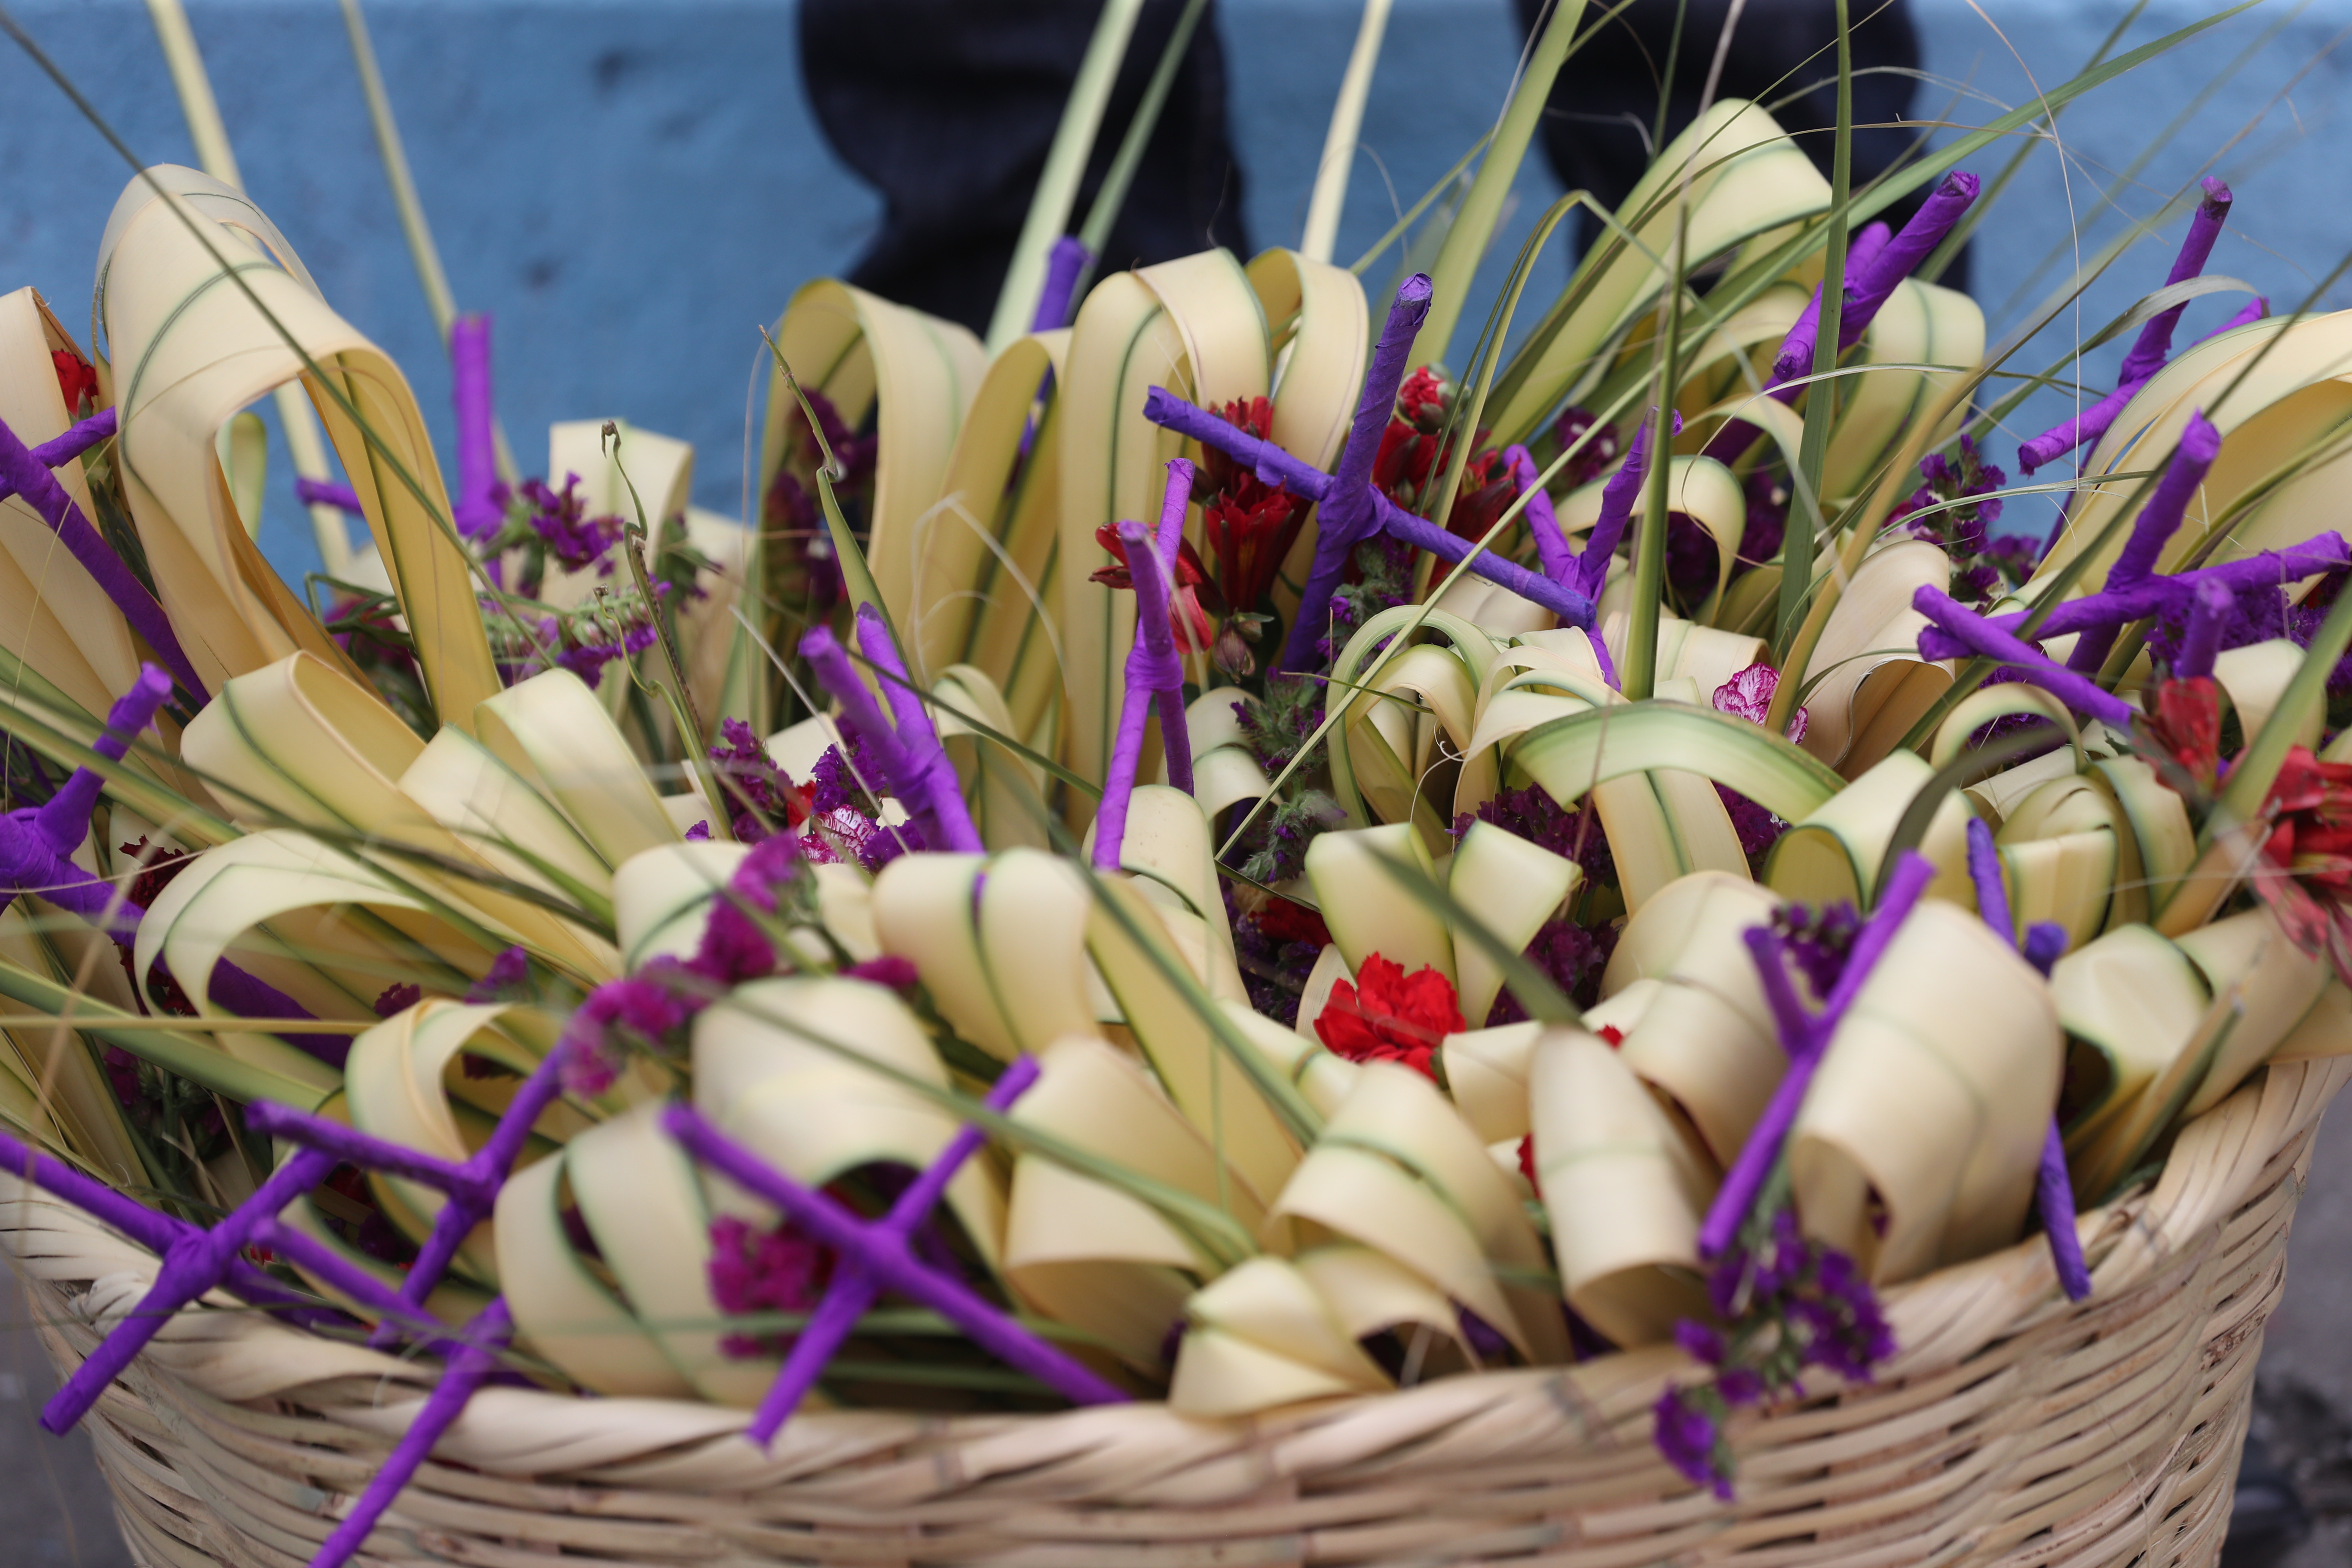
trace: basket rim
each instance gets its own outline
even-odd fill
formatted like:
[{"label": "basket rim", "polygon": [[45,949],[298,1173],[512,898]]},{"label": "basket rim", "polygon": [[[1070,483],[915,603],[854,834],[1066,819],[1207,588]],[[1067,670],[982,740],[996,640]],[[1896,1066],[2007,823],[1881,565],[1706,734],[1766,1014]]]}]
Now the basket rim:
[{"label": "basket rim", "polygon": [[[1619,1446],[1646,1436],[1650,1407],[1667,1386],[1703,1370],[1671,1343],[1623,1350],[1576,1364],[1461,1374],[1396,1391],[1322,1400],[1243,1417],[1188,1417],[1156,1401],[1041,1413],[941,1414],[877,1409],[807,1409],[793,1417],[767,1454],[738,1439],[751,1411],[687,1400],[569,1395],[537,1388],[486,1387],[435,1449],[436,1456],[499,1475],[561,1475],[698,1491],[772,1485],[897,1447],[952,1457],[959,1484],[1102,1451],[1125,1455],[1140,1477],[1192,1470],[1217,1454],[1257,1453],[1252,1477],[1231,1479],[1241,1492],[1270,1477],[1328,1472],[1468,1421],[1538,1418],[1592,1445]],[[2233,1218],[2300,1177],[2312,1127],[2352,1071],[2347,1057],[2271,1065],[2182,1130],[2159,1176],[2077,1219],[2095,1292],[2080,1305],[2064,1300],[2042,1237],[1889,1289],[1883,1300],[1898,1348],[1873,1385],[1892,1392],[1959,1371],[1990,1347],[2041,1331],[2110,1331],[2224,1244]],[[215,1297],[179,1312],[134,1363],[135,1374],[172,1376],[203,1396],[237,1405],[280,1400],[319,1413],[371,1440],[396,1441],[438,1378],[439,1364],[330,1340]],[[0,1171],[0,1248],[14,1271],[57,1297],[67,1312],[40,1330],[52,1359],[79,1361],[105,1328],[137,1303],[155,1272],[156,1257],[88,1215]],[[1761,1424],[1790,1425],[1849,1391],[1824,1376],[1804,1400],[1736,1422],[1734,1449]]]}]

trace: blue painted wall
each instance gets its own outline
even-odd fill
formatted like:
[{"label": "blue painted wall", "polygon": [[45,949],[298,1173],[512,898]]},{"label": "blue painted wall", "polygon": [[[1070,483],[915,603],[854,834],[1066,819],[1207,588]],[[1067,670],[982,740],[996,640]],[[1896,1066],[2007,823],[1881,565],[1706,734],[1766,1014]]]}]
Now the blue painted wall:
[{"label": "blue painted wall", "polygon": [[[499,408],[528,467],[536,467],[548,421],[616,414],[698,444],[698,500],[731,513],[741,492],[745,406],[760,349],[755,325],[773,318],[798,281],[846,266],[876,218],[877,203],[836,163],[802,105],[792,7],[782,0],[373,0],[368,12],[414,165],[460,306],[495,314]],[[2213,263],[2287,305],[2302,300],[2352,248],[2352,208],[2344,202],[2343,63],[2329,48],[2352,14],[2352,0],[2268,1],[2072,108],[2008,193],[1977,255],[1978,289],[1998,333],[2015,323],[2119,223],[2148,216],[2209,164],[2239,188],[2238,214]],[[446,441],[447,375],[395,224],[331,0],[189,0],[248,187],[288,232],[337,308],[400,359]],[[1497,112],[1517,54],[1506,0],[1398,0],[1338,248],[1350,260],[1447,168]],[[0,289],[36,284],[69,324],[84,323],[96,239],[129,171],[25,58],[0,45]],[[1347,0],[1222,0],[1250,226],[1258,245],[1295,239],[1356,16]],[[1960,0],[1915,0],[1927,44],[1923,116],[1977,124],[2074,73],[2126,12],[2121,0],[1986,0],[1990,24]],[[194,162],[168,79],[138,0],[21,0],[14,11],[143,159]],[[2179,219],[2065,315],[2034,368],[2162,280]],[[278,463],[264,544],[291,577],[315,561]],[[1490,288],[1557,187],[1533,158],[1485,280]],[[2128,48],[2207,13],[2179,0],[2156,0],[2124,36]],[[2085,358],[2095,391],[2111,377],[2119,345]],[[2220,321],[2235,300],[2193,305],[2189,331]],[[2063,413],[2063,395],[2044,394],[2019,434]],[[2352,303],[2341,281],[2321,301]]]}]

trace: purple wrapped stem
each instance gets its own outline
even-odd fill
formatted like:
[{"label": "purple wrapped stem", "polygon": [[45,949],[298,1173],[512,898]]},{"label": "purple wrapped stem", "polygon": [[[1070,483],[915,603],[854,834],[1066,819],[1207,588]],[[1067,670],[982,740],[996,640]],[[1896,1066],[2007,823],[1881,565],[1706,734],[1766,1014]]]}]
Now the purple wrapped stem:
[{"label": "purple wrapped stem", "polygon": [[[155,666],[143,664],[131,689],[111,706],[105,729],[91,749],[110,762],[121,762],[132,742],[151,727],[172,689],[172,679]],[[103,787],[104,779],[94,768],[78,767],[58,792],[34,814],[34,826],[45,842],[60,857],[69,857],[89,832],[89,817]]]},{"label": "purple wrapped stem", "polygon": [[452,514],[459,533],[469,539],[484,539],[497,532],[503,521],[502,511],[491,498],[496,482],[495,436],[491,386],[490,342],[491,319],[486,314],[463,314],[453,319],[448,335],[457,432],[458,489]]},{"label": "purple wrapped stem", "polygon": [[294,479],[297,500],[306,505],[331,505],[354,516],[364,515],[363,504],[352,487],[333,481],[313,479],[299,476]]},{"label": "purple wrapped stem", "polygon": [[1401,285],[1376,347],[1347,441],[1318,507],[1317,543],[1297,616],[1290,627],[1278,669],[1296,670],[1311,667],[1317,643],[1329,633],[1329,605],[1355,547],[1377,529],[1381,517],[1373,502],[1372,468],[1411,359],[1414,340],[1429,309],[1433,285],[1426,275],[1415,274]]},{"label": "purple wrapped stem", "polygon": [[1148,390],[1143,414],[1150,422],[1220,451],[1251,469],[1261,481],[1319,502],[1334,481],[1332,477],[1296,458],[1280,447],[1156,385]]},{"label": "purple wrapped stem", "polygon": [[[2168,362],[2174,331],[2186,307],[2186,300],[2157,314],[2145,323],[2122,364],[2116,389],[2069,420],[2021,445],[2019,466],[2025,476],[2082,446],[2098,440],[2136,395]],[[2210,176],[2202,182],[2204,194],[2166,281],[2167,288],[2200,276],[2226,221],[2232,197],[2227,185]],[[2265,302],[2253,302],[2253,319],[2259,319]],[[2244,324],[2241,318],[2233,318],[2231,325]]]},{"label": "purple wrapped stem", "polygon": [[[2091,1284],[2075,1225],[2075,1205],[2057,1117],[2053,1110],[2036,1172],[2036,1205],[2051,1250],[2055,1272],[2069,1300],[2080,1301],[2090,1294]],[[1981,919],[2005,941],[2014,940],[2014,922],[2003,879],[2002,867],[1991,828],[1980,819],[1971,818],[1968,826],[1969,872],[1977,892]],[[2026,934],[2024,956],[2046,978],[2067,943],[2063,929],[2049,922],[2036,922]]]},{"label": "purple wrapped stem", "polygon": [[1914,595],[1913,606],[1971,655],[1987,658],[2018,668],[2022,679],[2049,691],[2075,709],[2117,729],[2127,728],[2131,710],[2124,702],[2085,677],[2057,664],[2036,647],[2002,630],[1932,585],[1922,585]]},{"label": "purple wrapped stem", "polygon": [[1030,1332],[952,1276],[932,1269],[918,1257],[908,1237],[887,1228],[887,1222],[866,1223],[855,1218],[821,1194],[801,1185],[718,1131],[690,1105],[673,1104],[663,1114],[663,1127],[693,1158],[780,1209],[814,1239],[857,1263],[877,1288],[924,1302],[951,1321],[982,1349],[1080,1405],[1123,1403],[1128,1396],[1079,1363]]},{"label": "purple wrapped stem", "polygon": [[926,843],[953,852],[980,853],[984,847],[961,795],[960,780],[940,741],[922,692],[912,682],[887,628],[873,606],[862,604],[856,610],[857,637],[862,650],[881,676],[884,691],[897,721],[895,747],[888,751],[894,790],[923,829]]},{"label": "purple wrapped stem", "polygon": [[[2151,577],[2164,547],[2177,531],[2221,446],[2221,434],[2198,409],[2191,414],[2153,494],[2135,520],[2132,532],[2107,574],[2105,586],[2112,590],[2126,589]],[[2119,623],[2084,631],[2067,662],[2069,668],[2084,675],[2095,675],[2110,652]]]},{"label": "purple wrapped stem", "polygon": [[[1817,353],[1822,286],[1818,283],[1808,303],[1786,334],[1771,365],[1769,394],[1784,404],[1791,402],[1801,389],[1792,384],[1812,374]],[[1890,227],[1881,221],[1866,225],[1850,242],[1843,274],[1844,293],[1849,303],[1864,269],[1883,251],[1894,236]],[[1749,434],[1732,452],[1735,457],[1754,437],[1754,426],[1742,426]],[[1845,305],[1841,305],[1841,336],[1843,340]]]},{"label": "purple wrapped stem", "polygon": [[310,1568],[341,1568],[362,1547],[370,1532],[425,1461],[442,1435],[456,1421],[482,1383],[496,1370],[499,1355],[513,1331],[512,1318],[502,1296],[493,1300],[463,1332],[460,1347],[449,1360],[436,1386],[352,1508],[312,1558]]},{"label": "purple wrapped stem", "polygon": [[121,613],[130,627],[148,643],[182,687],[200,701],[210,696],[188,659],[163,607],[108,546],[43,460],[42,456],[26,447],[11,429],[0,422],[0,485],[27,502]]},{"label": "purple wrapped stem", "polygon": [[[748,1438],[764,1448],[770,1446],[878,1293],[881,1287],[859,1256],[844,1254],[821,1305],[797,1337],[777,1379],[745,1432]],[[908,1244],[944,1194],[955,1173],[985,1144],[986,1135],[978,1126],[965,1123],[938,1157],[903,1191],[876,1229]],[[1035,1081],[1039,1070],[1034,1059],[1024,1056],[1009,1064],[983,1101],[1001,1114]]]},{"label": "purple wrapped stem", "polygon": [[2221,629],[2235,607],[2235,598],[2224,586],[2209,579],[2199,584],[2192,600],[2182,642],[2171,673],[2177,679],[2210,677],[2213,670]]},{"label": "purple wrapped stem", "polygon": [[1539,473],[1527,447],[1516,445],[1507,448],[1503,457],[1514,485],[1526,496],[1525,521],[1544,574],[1554,582],[1570,586],[1576,557],[1559,524],[1551,499],[1539,483]]},{"label": "purple wrapped stem", "polygon": [[1948,236],[1979,196],[1979,178],[1965,170],[1949,173],[1895,236],[1849,276],[1841,316],[1841,349],[1857,343],[1888,298]]},{"label": "purple wrapped stem", "polygon": [[1069,325],[1078,279],[1094,259],[1083,242],[1076,237],[1066,235],[1057,239],[1049,252],[1042,288],[1031,331],[1044,332]]},{"label": "purple wrapped stem", "polygon": [[1123,521],[1118,525],[1137,600],[1137,633],[1126,660],[1121,710],[1097,820],[1093,863],[1097,871],[1118,870],[1127,813],[1139,774],[1148,712],[1157,708],[1171,784],[1190,795],[1193,786],[1189,734],[1182,701],[1182,665],[1174,642],[1169,610],[1171,575],[1178,552],[1195,467],[1187,459],[1171,459],[1157,537],[1135,521]]},{"label": "purple wrapped stem", "polygon": [[1788,980],[1782,942],[1776,932],[1759,927],[1747,937],[1780,1026],[1789,1065],[1772,1098],[1733,1163],[1702,1225],[1698,1239],[1699,1256],[1709,1261],[1723,1255],[1734,1243],[1780,1154],[1813,1076],[1842,1019],[1935,874],[1934,865],[1915,851],[1906,851],[1892,872],[1877,908],[1856,935],[1844,965],[1818,1015],[1806,1016]]},{"label": "purple wrapped stem", "polygon": [[[1621,466],[1603,486],[1601,509],[1577,560],[1575,575],[1570,586],[1588,600],[1597,601],[1605,586],[1608,570],[1638,501],[1649,463],[1648,443],[1656,410],[1654,405],[1637,426]],[[1681,434],[1682,422],[1678,413],[1671,416],[1675,434]]]}]

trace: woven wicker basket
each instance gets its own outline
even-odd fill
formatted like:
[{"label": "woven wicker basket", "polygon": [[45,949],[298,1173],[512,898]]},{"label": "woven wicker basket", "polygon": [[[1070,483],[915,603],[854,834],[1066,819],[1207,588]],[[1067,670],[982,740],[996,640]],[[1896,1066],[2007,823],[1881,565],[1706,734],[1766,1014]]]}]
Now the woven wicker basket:
[{"label": "woven wicker basket", "polygon": [[[673,1402],[569,1399],[507,1387],[481,1393],[375,1533],[360,1562],[544,1566],[551,1557],[640,1564],[1202,1564],[1534,1562],[1593,1567],[1668,1562],[1811,1564],[2210,1564],[2219,1556],[2263,1324],[2283,1289],[2285,1244],[2316,1121],[2352,1060],[2276,1065],[2184,1131],[2156,1187],[2082,1218],[2097,1290],[2082,1307],[2063,1303],[2039,1239],[1892,1292],[1887,1307],[1902,1349],[1879,1381],[1739,1422],[1738,1499],[1721,1503],[1675,1477],[1649,1446],[1650,1410],[1666,1378],[1691,1369],[1676,1352],[1652,1349],[1556,1370],[1468,1376],[1245,1423],[1190,1422],[1151,1405],[1053,1415],[931,1419],[878,1412],[803,1415],[765,1456],[738,1437],[740,1413]],[[434,1370],[297,1331],[249,1312],[191,1309],[166,1328],[89,1423],[135,1557],[147,1568],[300,1568],[407,1424]],[[26,1276],[51,1357],[69,1367],[146,1288],[155,1259],[72,1210],[0,1175],[0,1235]]]}]

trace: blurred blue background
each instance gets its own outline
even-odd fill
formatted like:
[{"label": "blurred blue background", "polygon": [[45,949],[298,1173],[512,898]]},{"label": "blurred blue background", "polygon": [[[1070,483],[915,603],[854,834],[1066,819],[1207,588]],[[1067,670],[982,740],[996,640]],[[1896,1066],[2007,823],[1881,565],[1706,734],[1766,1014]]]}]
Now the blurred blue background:
[{"label": "blurred blue background", "polygon": [[[792,5],[762,0],[372,0],[367,12],[419,185],[460,307],[494,315],[498,403],[526,471],[541,468],[550,420],[617,416],[697,444],[698,502],[733,515],[742,495],[746,405],[761,351],[757,332],[803,279],[846,268],[875,225],[879,205],[836,161],[803,106]],[[2343,41],[2352,0],[2265,1],[2073,106],[2004,195],[1975,248],[1976,287],[1998,339],[2121,224],[2153,215],[2200,173],[2223,174],[2240,197],[2211,269],[2243,279],[2284,309],[2305,300],[2352,247],[2352,208],[2344,204]],[[387,195],[336,6],[328,0],[188,0],[248,190],[286,230],[335,307],[404,365],[448,453],[448,376]],[[1354,170],[1338,259],[1352,260],[1440,175],[1498,111],[1518,47],[1507,0],[1397,0]],[[25,58],[0,44],[0,289],[32,284],[82,333],[98,236],[129,171]],[[1295,243],[1358,9],[1347,0],[1220,0],[1252,242]],[[1979,124],[2074,73],[2128,11],[2114,0],[1915,0],[1928,74],[1916,104],[1921,118]],[[24,0],[14,12],[144,160],[194,163],[175,97],[139,0]],[[2179,214],[2060,320],[2031,363],[2047,363],[2161,280],[2185,216]],[[276,439],[264,547],[292,581],[317,561]],[[1534,151],[1485,282],[1490,290],[1557,185]],[[2125,28],[2126,49],[2210,13],[2181,0],[2152,0]],[[2193,303],[2183,340],[2219,323],[2242,297]],[[2018,422],[2021,437],[2064,413],[2065,398],[2047,393]],[[2095,393],[2110,385],[2120,343],[2084,358]],[[2352,302],[2340,280],[2318,302]],[[2011,527],[2042,521],[2017,505]],[[2007,152],[1974,163],[1990,177]]]}]

